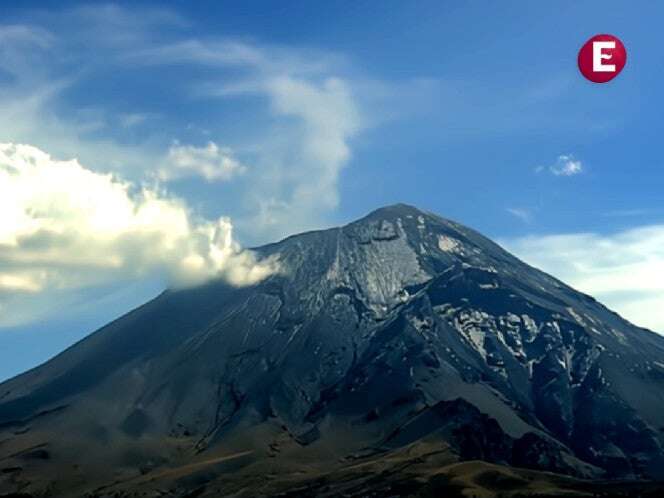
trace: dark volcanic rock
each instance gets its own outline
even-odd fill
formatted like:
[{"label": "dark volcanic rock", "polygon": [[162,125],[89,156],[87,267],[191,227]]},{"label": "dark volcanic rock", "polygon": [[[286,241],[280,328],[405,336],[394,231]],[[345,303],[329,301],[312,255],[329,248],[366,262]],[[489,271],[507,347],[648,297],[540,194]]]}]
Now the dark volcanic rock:
[{"label": "dark volcanic rock", "polygon": [[[49,458],[39,462],[43,469],[85,467],[87,481],[109,484],[109,467],[119,474],[217,455],[224,449],[252,452],[248,460],[310,461],[324,466],[363,452],[389,452],[422,443],[449,446],[459,459],[476,459],[590,477],[664,478],[664,338],[628,323],[590,297],[529,266],[479,234],[456,223],[404,205],[386,207],[342,228],[301,234],[255,250],[259,257],[277,257],[281,271],[253,287],[233,288],[219,280],[188,290],[169,291],[88,337],[48,363],[0,385],[0,458],[15,460],[24,448],[48,443]],[[70,478],[69,470],[56,473],[53,486]],[[9,491],[20,489],[0,480]]]}]

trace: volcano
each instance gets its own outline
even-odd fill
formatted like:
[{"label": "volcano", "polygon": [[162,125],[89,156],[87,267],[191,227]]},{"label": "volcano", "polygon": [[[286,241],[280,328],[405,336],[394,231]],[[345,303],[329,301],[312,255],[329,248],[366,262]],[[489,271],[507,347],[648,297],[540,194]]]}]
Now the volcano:
[{"label": "volcano", "polygon": [[591,297],[522,262],[482,235],[457,223],[406,205],[384,207],[344,227],[304,233],[255,249],[256,257],[277,260],[279,270],[258,284],[236,288],[219,279],[194,288],[171,290],[102,328],[38,368],[0,384],[0,495],[22,496],[423,496],[444,489],[449,493],[533,492],[612,486],[652,486],[664,478],[664,337],[629,323]]}]

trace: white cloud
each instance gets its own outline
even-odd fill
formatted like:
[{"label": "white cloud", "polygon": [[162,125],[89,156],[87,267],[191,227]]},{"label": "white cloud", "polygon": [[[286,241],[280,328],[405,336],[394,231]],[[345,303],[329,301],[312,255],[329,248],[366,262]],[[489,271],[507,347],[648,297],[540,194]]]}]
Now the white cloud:
[{"label": "white cloud", "polygon": [[[119,280],[141,278],[156,274],[165,275],[173,285],[191,285],[216,276],[224,278],[235,286],[256,283],[277,269],[274,261],[257,261],[252,252],[242,250],[233,239],[231,222],[223,217],[213,222],[196,218],[183,202],[153,188],[139,187],[108,174],[100,174],[87,169],[74,160],[60,161],[29,145],[0,144],[0,305],[5,296],[14,297],[18,294],[41,294],[108,284]],[[20,310],[2,310],[0,325],[7,325],[21,315]]]},{"label": "white cloud", "polygon": [[207,146],[199,147],[188,145],[182,145],[178,141],[169,148],[167,159],[157,171],[158,178],[165,181],[192,176],[200,176],[209,182],[230,180],[237,175],[243,174],[248,168],[235,158],[231,149],[227,147],[219,147],[215,142],[208,142]]},{"label": "white cloud", "polygon": [[583,166],[580,160],[575,159],[572,155],[560,155],[557,160],[555,164],[550,167],[550,172],[557,176],[573,176],[579,174],[583,171]]},{"label": "white cloud", "polygon": [[664,333],[664,255],[664,225],[651,225],[607,235],[588,233],[542,236],[532,236],[502,242],[506,247],[527,262],[553,275],[580,290],[592,295],[636,324]]}]

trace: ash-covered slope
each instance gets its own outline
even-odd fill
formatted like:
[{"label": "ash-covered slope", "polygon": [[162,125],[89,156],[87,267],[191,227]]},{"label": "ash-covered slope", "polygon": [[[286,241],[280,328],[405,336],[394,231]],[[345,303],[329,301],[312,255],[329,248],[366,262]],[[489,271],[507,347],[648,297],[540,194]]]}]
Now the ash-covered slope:
[{"label": "ash-covered slope", "polygon": [[[403,204],[377,210],[364,218],[341,228],[301,234],[256,250],[261,257],[277,256],[282,271],[254,287],[232,288],[218,281],[193,289],[167,292],[85,339],[41,367],[0,385],[0,467],[15,469],[0,476],[0,490],[82,490],[102,485],[129,488],[140,473],[165,477],[165,469],[192,468],[224,454],[238,455],[233,474],[260,475],[265,461],[285,471],[314,466],[330,469],[350,460],[387,455],[420,445],[446,448],[455,459],[474,459],[588,477],[664,478],[664,338],[632,325],[591,298],[523,263],[475,231]],[[211,481],[227,472],[218,468]]]}]

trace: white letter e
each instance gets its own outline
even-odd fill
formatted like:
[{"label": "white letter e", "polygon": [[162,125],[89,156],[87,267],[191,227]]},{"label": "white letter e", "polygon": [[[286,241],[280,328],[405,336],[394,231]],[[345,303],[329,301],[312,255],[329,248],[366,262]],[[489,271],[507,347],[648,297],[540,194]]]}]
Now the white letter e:
[{"label": "white letter e", "polygon": [[615,49],[615,41],[593,41],[593,72],[616,72],[616,66],[613,64],[603,64],[602,60],[611,59],[612,55],[603,53],[603,49]]}]

